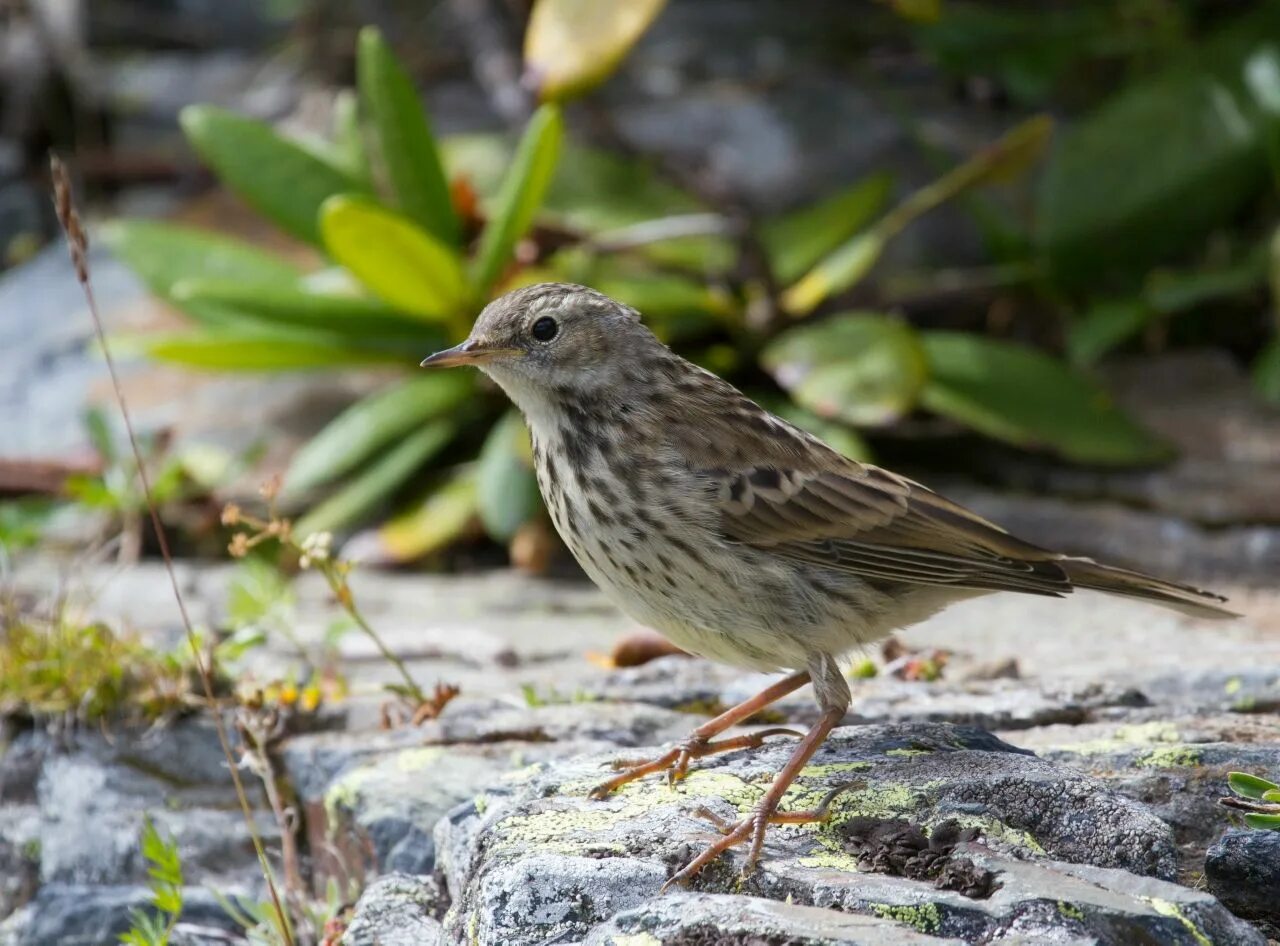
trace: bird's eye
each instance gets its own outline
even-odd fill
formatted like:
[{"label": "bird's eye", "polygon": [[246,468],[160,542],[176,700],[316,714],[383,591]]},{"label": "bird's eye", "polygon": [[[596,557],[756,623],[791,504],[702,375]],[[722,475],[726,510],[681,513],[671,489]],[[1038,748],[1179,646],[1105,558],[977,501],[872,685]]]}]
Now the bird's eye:
[{"label": "bird's eye", "polygon": [[541,342],[548,342],[555,338],[558,332],[558,324],[554,318],[548,316],[544,316],[537,319],[533,324],[531,329],[531,333],[535,339]]}]

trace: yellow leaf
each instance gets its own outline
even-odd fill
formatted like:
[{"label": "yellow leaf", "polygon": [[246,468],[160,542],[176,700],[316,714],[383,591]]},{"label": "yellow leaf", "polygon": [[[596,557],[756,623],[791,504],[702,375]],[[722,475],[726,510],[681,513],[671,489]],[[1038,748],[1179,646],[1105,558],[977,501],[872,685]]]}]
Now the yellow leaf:
[{"label": "yellow leaf", "polygon": [[370,201],[340,194],[324,202],[320,215],[320,228],[325,247],[333,258],[352,273],[374,294],[395,308],[435,321],[447,319],[460,313],[466,306],[469,292],[459,258],[455,252],[405,218]]},{"label": "yellow leaf", "polygon": [[556,101],[579,94],[607,78],[664,7],[667,0],[538,0],[532,11],[525,39],[525,70],[533,81],[543,101]]}]

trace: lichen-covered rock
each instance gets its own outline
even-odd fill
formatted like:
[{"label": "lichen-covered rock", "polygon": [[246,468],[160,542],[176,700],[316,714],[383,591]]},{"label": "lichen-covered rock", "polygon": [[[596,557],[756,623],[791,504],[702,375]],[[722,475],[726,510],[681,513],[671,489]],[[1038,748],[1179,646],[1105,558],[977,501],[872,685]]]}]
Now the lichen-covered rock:
[{"label": "lichen-covered rock", "polygon": [[1205,876],[1210,890],[1237,915],[1251,919],[1273,938],[1280,939],[1280,832],[1264,830],[1237,830],[1230,831],[1208,850],[1205,865]]},{"label": "lichen-covered rock", "polygon": [[[740,851],[720,859],[697,877],[696,887],[713,893],[742,892],[907,922],[923,933],[990,939],[1016,929],[1071,930],[1075,936],[1099,935],[1117,925],[1161,942],[1194,944],[1207,928],[1219,931],[1218,943],[1261,942],[1210,897],[1158,880],[1175,873],[1172,831],[1143,806],[1117,795],[1087,776],[1033,757],[979,730],[942,724],[848,727],[833,734],[789,793],[784,807],[808,808],[841,785],[829,824],[773,827],[760,869],[739,887]],[[607,774],[610,755],[530,767],[448,815],[435,829],[439,862],[453,902],[444,924],[451,941],[516,944],[579,939],[614,916],[653,901],[669,876],[715,836],[701,810],[736,819],[759,799],[791,749],[787,744],[708,760],[673,790],[657,777],[633,783],[603,802],[585,796]],[[938,862],[937,879],[909,880],[898,859],[870,857],[865,825],[878,821],[892,826],[902,821],[934,834],[944,825],[976,829],[982,841],[955,844],[952,863]],[[1063,861],[1092,865],[1085,873]]]},{"label": "lichen-covered rock", "polygon": [[920,933],[905,923],[887,921],[883,918],[745,896],[673,892],[618,915],[589,934],[585,946],[693,946],[740,946],[745,943],[782,944],[789,946],[959,946],[963,941]]},{"label": "lichen-covered rock", "polygon": [[341,940],[342,946],[433,946],[444,942],[443,929],[438,919],[447,905],[438,886],[431,878],[392,873],[377,879],[363,892]]},{"label": "lichen-covered rock", "polygon": [[39,880],[40,846],[38,810],[34,806],[16,805],[0,809],[0,919],[4,918],[30,899],[37,887]]},{"label": "lichen-covered rock", "polygon": [[376,733],[324,733],[293,738],[282,748],[283,765],[303,805],[311,847],[316,853],[316,866],[323,875],[350,876],[356,867],[368,872],[430,873],[435,862],[434,826],[447,811],[472,798],[509,771],[537,761],[600,751],[616,745],[635,745],[654,737],[670,738],[688,728],[688,717],[659,708],[635,704],[566,704],[516,710],[484,704],[469,706],[419,727]]},{"label": "lichen-covered rock", "polygon": [[1276,717],[1229,715],[1200,717],[1163,717],[1144,722],[1055,728],[1040,735],[1035,746],[1043,757],[1087,772],[1105,781],[1111,789],[1145,804],[1173,828],[1179,851],[1180,874],[1190,882],[1202,871],[1206,849],[1232,825],[1232,814],[1216,802],[1227,790],[1227,774],[1233,770],[1271,772],[1280,769],[1280,740],[1276,735]]}]

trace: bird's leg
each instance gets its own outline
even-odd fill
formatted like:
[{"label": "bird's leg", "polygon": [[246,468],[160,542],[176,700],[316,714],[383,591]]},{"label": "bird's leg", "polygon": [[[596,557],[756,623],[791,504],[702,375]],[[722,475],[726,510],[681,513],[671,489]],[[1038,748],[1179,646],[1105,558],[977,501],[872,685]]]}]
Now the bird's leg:
[{"label": "bird's leg", "polygon": [[749,840],[750,845],[743,869],[743,877],[751,873],[760,855],[769,823],[801,824],[824,821],[829,817],[830,803],[838,792],[830,793],[816,809],[796,812],[779,812],[778,808],[787,791],[832,730],[843,718],[850,702],[848,686],[834,659],[821,654],[813,660],[810,669],[815,691],[823,710],[822,714],[800,741],[785,766],[751,814],[734,824],[718,823],[722,836],[670,879],[663,888],[690,880],[721,853]]},{"label": "bird's leg", "polygon": [[743,748],[756,748],[763,744],[764,739],[773,735],[801,735],[792,730],[777,728],[713,742],[714,737],[810,682],[809,671],[800,671],[779,680],[755,696],[731,708],[696,728],[685,741],[655,759],[626,762],[614,766],[623,769],[619,774],[595,787],[589,795],[594,798],[603,798],[623,785],[653,773],[670,769],[670,782],[684,777],[690,761],[717,753]]}]

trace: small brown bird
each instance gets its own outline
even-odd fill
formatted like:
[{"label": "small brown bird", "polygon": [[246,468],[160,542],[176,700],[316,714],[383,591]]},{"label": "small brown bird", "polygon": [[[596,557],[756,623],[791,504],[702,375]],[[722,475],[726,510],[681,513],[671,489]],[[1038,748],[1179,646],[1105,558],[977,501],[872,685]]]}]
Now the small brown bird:
[{"label": "small brown bird", "polygon": [[693,654],[757,671],[794,671],[756,696],[696,728],[687,740],[654,760],[630,765],[592,792],[600,798],[633,779],[668,769],[671,779],[683,777],[691,760],[727,750],[758,747],[774,730],[718,740],[714,738],[790,692],[812,682],[821,713],[756,808],[671,879],[685,881],[734,844],[751,841],[745,871],[757,861],[769,823],[801,823],[824,818],[824,812],[778,812],[787,788],[845,713],[852,697],[840,664],[849,652],[926,618],[957,601],[1002,590],[1058,597],[1082,588],[1149,600],[1198,616],[1228,617],[1218,595],[1030,545],[910,479],[846,457],[754,403],[725,381],[674,354],[643,326],[637,311],[586,287],[543,283],[511,292],[483,310],[466,342],[423,360],[423,366],[477,365],[508,393],[528,422],[540,491],[561,536],[592,580],[623,610]]}]

